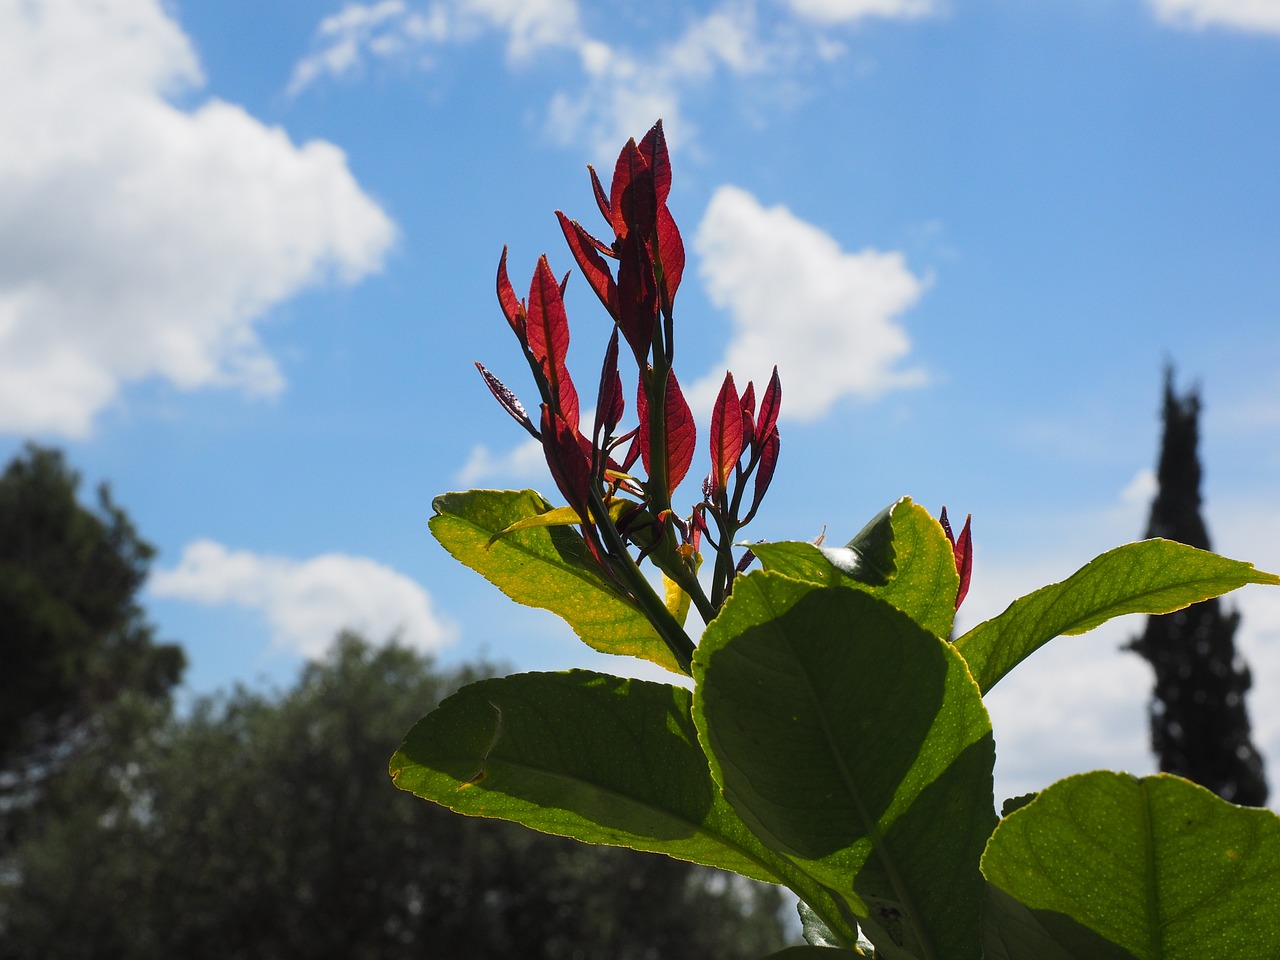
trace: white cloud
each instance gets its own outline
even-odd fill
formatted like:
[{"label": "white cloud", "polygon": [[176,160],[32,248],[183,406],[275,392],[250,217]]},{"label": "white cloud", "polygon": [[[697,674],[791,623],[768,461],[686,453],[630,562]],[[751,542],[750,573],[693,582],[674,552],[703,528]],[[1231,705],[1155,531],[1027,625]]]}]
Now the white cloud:
[{"label": "white cloud", "polygon": [[504,454],[496,454],[483,444],[474,446],[467,461],[455,477],[459,484],[469,487],[487,481],[524,482],[549,479],[543,449],[539,441],[530,438]]},{"label": "white cloud", "polygon": [[934,0],[791,0],[784,5],[747,0],[723,0],[704,14],[684,22],[680,32],[644,46],[622,45],[586,30],[576,0],[437,0],[411,7],[402,0],[385,0],[370,4],[350,4],[320,23],[311,53],[296,65],[289,90],[295,94],[322,78],[358,74],[369,62],[390,61],[427,66],[433,62],[432,52],[443,45],[471,42],[491,31],[504,36],[508,61],[515,66],[527,65],[535,54],[559,50],[579,61],[585,82],[552,95],[546,125],[551,137],[567,143],[587,143],[598,160],[611,162],[621,142],[646,130],[658,116],[663,118],[674,146],[691,142],[693,129],[682,116],[682,100],[690,90],[718,76],[785,75],[798,68],[840,56],[845,49],[829,31],[871,17],[912,19],[935,11]]},{"label": "white cloud", "polygon": [[147,587],[154,596],[192,601],[210,605],[233,604],[260,612],[269,624],[276,644],[312,659],[322,657],[337,633],[348,628],[359,631],[375,642],[396,635],[400,642],[431,653],[451,642],[455,631],[434,613],[429,593],[408,577],[368,558],[332,553],[301,561],[243,551],[233,551],[216,542],[200,540],[187,545],[176,568],[154,572]]},{"label": "white cloud", "polygon": [[784,391],[783,416],[801,420],[818,419],[845,396],[873,399],[893,389],[925,383],[924,372],[898,366],[911,350],[910,338],[896,319],[920,298],[923,282],[909,271],[900,253],[870,250],[846,253],[831,236],[780,206],[765,208],[749,192],[725,185],[714,193],[693,244],[701,260],[699,269],[713,303],[730,311],[735,329],[722,365],[690,389],[691,401],[700,410],[712,403],[727,368],[739,382],[766,383],[774,362],[778,365]]},{"label": "white cloud", "polygon": [[0,87],[11,94],[0,99],[0,430],[86,435],[97,415],[128,382],[159,376],[182,389],[224,385],[267,396],[282,389],[282,374],[259,340],[254,326],[272,307],[307,285],[332,277],[351,283],[377,269],[395,234],[392,222],[356,183],[339,148],[317,140],[297,147],[280,128],[268,128],[239,107],[212,98],[192,111],[177,108],[166,97],[196,89],[203,79],[189,40],[156,0],[45,0],[0,4]]},{"label": "white cloud", "polygon": [[1148,0],[1150,6],[1160,21],[1183,28],[1200,29],[1211,27],[1223,27],[1245,31],[1280,33],[1280,3],[1275,0]]},{"label": "white cloud", "polygon": [[871,17],[894,18],[914,18],[928,15],[937,11],[937,4],[932,0],[787,0],[788,6],[798,15],[823,23],[848,23]]}]

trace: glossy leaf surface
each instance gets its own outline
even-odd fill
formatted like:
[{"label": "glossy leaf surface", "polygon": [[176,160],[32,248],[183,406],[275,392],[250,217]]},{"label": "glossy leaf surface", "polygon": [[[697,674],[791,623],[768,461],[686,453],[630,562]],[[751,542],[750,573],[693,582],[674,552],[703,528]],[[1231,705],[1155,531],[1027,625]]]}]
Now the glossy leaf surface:
[{"label": "glossy leaf surface", "polygon": [[1269,958],[1280,956],[1280,821],[1272,811],[1234,806],[1195,784],[1166,774],[1137,779],[1126,774],[1095,772],[1067,778],[1042,791],[1036,799],[1001,822],[982,860],[982,870],[992,885],[984,933],[988,957],[1010,960],[1197,960],[1204,957]]},{"label": "glossy leaf surface", "polygon": [[437,514],[430,521],[431,532],[456,559],[482,575],[516,602],[554,612],[563,618],[586,644],[602,652],[640,657],[679,673],[669,649],[632,601],[607,582],[588,558],[587,547],[580,534],[566,526],[531,527],[504,534],[513,525],[552,511],[553,507],[534,491],[480,491],[440,495],[432,504]]},{"label": "glossy leaf surface", "polygon": [[822,548],[806,542],[759,543],[751,546],[764,568],[807,582],[852,587],[869,593],[897,607],[938,638],[949,638],[955,613],[954,600],[958,584],[953,551],[938,521],[909,498],[903,498],[875,518],[846,548]]},{"label": "glossy leaf surface", "polygon": [[1027,656],[1056,636],[1082,634],[1115,617],[1130,613],[1165,614],[1249,584],[1280,584],[1280,577],[1254,569],[1252,564],[1232,560],[1176,542],[1158,539],[1127,544],[1100,555],[1067,579],[1038,590],[1015,601],[1002,614],[977,626],[955,642],[984,693]]},{"label": "glossy leaf surface", "polygon": [[885,957],[972,960],[979,956],[979,915],[984,889],[977,860],[995,822],[991,793],[994,749],[989,718],[964,663],[951,647],[886,602],[859,590],[822,588],[773,573],[754,573],[738,580],[731,598],[705,633],[694,660],[696,723],[726,797],[751,829],[810,876],[842,894],[859,924]]}]

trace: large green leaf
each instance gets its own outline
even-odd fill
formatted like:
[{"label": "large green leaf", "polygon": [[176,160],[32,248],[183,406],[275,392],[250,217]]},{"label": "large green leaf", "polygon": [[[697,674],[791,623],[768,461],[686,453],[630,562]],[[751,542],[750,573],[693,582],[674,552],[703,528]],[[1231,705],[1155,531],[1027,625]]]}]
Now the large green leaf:
[{"label": "large green leaf", "polygon": [[[789,885],[829,917],[839,920],[830,895],[764,846],[731,809],[712,780],[694,728],[689,691],[679,687],[577,670],[564,673],[533,673],[486,680],[465,687],[416,724],[389,763],[396,786],[463,814],[511,820],[542,832],[657,853],[733,871],[757,879]],[[843,924],[842,933],[853,943],[853,928]]]},{"label": "large green leaf", "polygon": [[1280,819],[1271,811],[1233,806],[1202,787],[1166,774],[1137,779],[1126,774],[1095,772],[1060,780],[999,824],[982,859],[982,869],[992,886],[983,936],[989,958],[1006,960],[1201,960],[1208,957],[1238,960],[1272,960],[1280,955]]},{"label": "large green leaf", "polygon": [[515,491],[476,490],[439,496],[432,502],[436,514],[430,521],[430,530],[451,555],[489,580],[510,598],[522,604],[549,610],[561,616],[584,642],[601,652],[641,657],[675,672],[681,672],[670,650],[635,604],[606,580],[588,558],[586,543],[577,531],[563,525],[521,527],[506,533],[513,525],[552,511],[552,506],[533,490]]},{"label": "large green leaf", "polygon": [[765,569],[810,583],[855,587],[883,599],[905,613],[936,636],[947,639],[951,632],[959,583],[952,548],[939,522],[907,496],[880,513],[846,547],[828,548],[805,542],[754,543],[751,547]]},{"label": "large green leaf", "polygon": [[1117,616],[1134,613],[1165,614],[1249,584],[1280,584],[1280,577],[1254,569],[1252,564],[1236,561],[1172,541],[1157,539],[1123,545],[1098,556],[1064,581],[1046,586],[1013,602],[1002,614],[978,625],[955,642],[984,694],[1024,658],[1056,636],[1082,634]]},{"label": "large green leaf", "polygon": [[725,796],[754,832],[816,880],[841,894],[860,925],[885,959],[970,960],[979,956],[979,921],[983,888],[977,860],[995,822],[992,797],[993,744],[989,717],[962,659],[945,643],[888,603],[858,590],[827,588],[760,571],[736,581],[732,597],[706,631],[694,660],[695,722]]}]

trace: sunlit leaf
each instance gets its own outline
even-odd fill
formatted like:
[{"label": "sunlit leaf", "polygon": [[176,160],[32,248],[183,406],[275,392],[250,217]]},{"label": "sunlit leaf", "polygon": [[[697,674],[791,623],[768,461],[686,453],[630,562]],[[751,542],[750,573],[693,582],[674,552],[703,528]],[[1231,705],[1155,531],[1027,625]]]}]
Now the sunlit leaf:
[{"label": "sunlit leaf", "polygon": [[1123,545],[1098,556],[1064,581],[1046,586],[1013,602],[1002,614],[975,627],[955,642],[984,693],[1031,653],[1056,636],[1082,634],[1113,618],[1127,614],[1166,614],[1248,584],[1280,584],[1280,577],[1254,569],[1253,564],[1232,560],[1173,541],[1157,539]]}]

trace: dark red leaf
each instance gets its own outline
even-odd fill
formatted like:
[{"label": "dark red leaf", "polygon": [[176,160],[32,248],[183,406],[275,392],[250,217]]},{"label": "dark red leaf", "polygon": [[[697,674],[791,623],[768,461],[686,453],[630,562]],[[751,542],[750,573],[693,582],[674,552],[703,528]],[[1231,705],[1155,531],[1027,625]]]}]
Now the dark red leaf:
[{"label": "dark red leaf", "polygon": [[646,134],[639,146],[639,150],[646,160],[653,176],[657,204],[664,204],[669,194],[671,182],[671,167],[661,119],[660,118]]},{"label": "dark red leaf", "polygon": [[768,438],[774,431],[778,419],[781,397],[781,387],[777,367],[775,366],[769,383],[761,400],[759,412],[756,422],[756,439]]},{"label": "dark red leaf", "polygon": [[754,420],[755,408],[755,402],[754,383],[750,380],[740,399],[743,425],[743,437],[742,441],[744,449],[752,447],[755,441],[755,424]]},{"label": "dark red leaf", "polygon": [[639,236],[634,234],[620,241],[617,292],[618,309],[617,321],[641,368],[646,365],[654,335],[654,328],[659,316],[656,286],[652,263],[647,249]]},{"label": "dark red leaf", "polygon": [[616,285],[607,263],[598,251],[597,241],[575,221],[571,221],[562,212],[556,212],[566,240],[584,277],[612,317],[618,318],[618,297]]},{"label": "dark red leaf", "polygon": [[754,481],[752,506],[742,521],[744,525],[752,519],[770,485],[777,463],[780,446],[779,434],[775,426],[762,444]]},{"label": "dark red leaf", "polygon": [[741,402],[731,373],[727,373],[713,409],[710,436],[713,488],[715,493],[722,493],[726,487],[728,478],[738,461],[743,449],[743,420]]},{"label": "dark red leaf", "polygon": [[605,192],[598,176],[593,166],[588,165],[594,195],[599,209],[606,222],[612,226],[613,218],[608,198]]},{"label": "dark red leaf", "polygon": [[[687,473],[692,461],[696,444],[696,428],[692,413],[674,374],[670,371],[667,376],[664,406],[664,435],[667,457],[667,490],[673,492]],[[640,428],[637,434],[642,462],[646,471],[651,474],[649,423],[649,406],[642,376],[637,399],[637,413],[640,423]]]},{"label": "dark red leaf", "polygon": [[515,332],[522,345],[526,345],[525,318],[525,309],[516,297],[507,272],[507,247],[504,245],[498,268],[497,279],[497,294],[504,315]]},{"label": "dark red leaf", "polygon": [[622,240],[632,231],[638,232],[646,241],[653,235],[658,206],[655,194],[654,180],[646,160],[639,150],[634,140],[629,140],[618,157],[611,186],[610,207],[615,235]]},{"label": "dark red leaf", "polygon": [[543,403],[541,421],[541,438],[547,463],[556,485],[568,502],[584,520],[588,517],[592,476],[590,459],[584,450],[576,429]]},{"label": "dark red leaf", "polygon": [[945,506],[940,513],[940,522],[947,537],[952,546],[955,563],[960,582],[956,600],[956,609],[958,609],[967,594],[971,580],[973,557],[971,529],[971,515],[967,516],[965,524],[958,540],[954,537],[947,515]]},{"label": "dark red leaf", "polygon": [[475,365],[481,374],[490,391],[509,414],[537,439],[538,431],[533,425],[523,405],[516,395],[482,365],[477,361]]},{"label": "dark red leaf", "polygon": [[663,204],[658,207],[656,220],[658,255],[663,271],[663,282],[666,295],[666,307],[670,309],[681,281],[685,263],[685,251],[680,233],[667,207]]},{"label": "dark red leaf", "polygon": [[569,342],[569,328],[560,286],[551,270],[548,259],[544,256],[539,259],[531,285],[527,309],[527,343],[530,353],[541,366],[550,390],[550,400],[556,405],[556,410],[576,431],[579,421],[579,406],[578,397],[567,368],[566,359]]},{"label": "dark red leaf", "polygon": [[603,443],[612,436],[622,418],[625,408],[625,401],[618,366],[619,332],[615,326],[609,341],[603,364],[598,394],[593,436],[597,443]]}]

